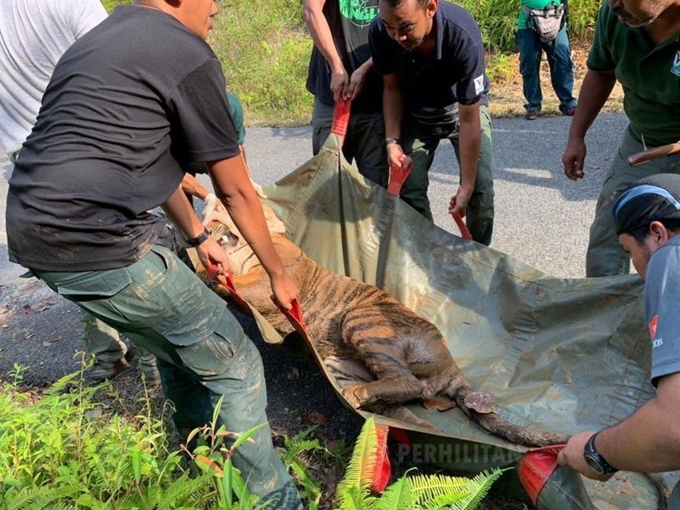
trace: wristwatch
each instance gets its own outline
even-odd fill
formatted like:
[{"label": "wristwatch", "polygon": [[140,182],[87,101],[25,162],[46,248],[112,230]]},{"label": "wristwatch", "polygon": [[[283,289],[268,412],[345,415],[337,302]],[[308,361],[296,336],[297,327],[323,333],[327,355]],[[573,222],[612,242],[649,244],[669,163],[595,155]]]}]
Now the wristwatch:
[{"label": "wristwatch", "polygon": [[612,467],[601,454],[599,454],[595,448],[595,440],[599,432],[591,436],[585,445],[584,450],[584,458],[589,467],[595,472],[600,475],[609,475],[617,472],[618,470]]},{"label": "wristwatch", "polygon": [[210,234],[208,230],[204,228],[204,231],[196,237],[189,239],[187,239],[187,243],[192,247],[196,247],[208,240]]},{"label": "wristwatch", "polygon": [[385,144],[387,145],[394,144],[401,145],[401,139],[397,138],[388,138],[385,140]]}]

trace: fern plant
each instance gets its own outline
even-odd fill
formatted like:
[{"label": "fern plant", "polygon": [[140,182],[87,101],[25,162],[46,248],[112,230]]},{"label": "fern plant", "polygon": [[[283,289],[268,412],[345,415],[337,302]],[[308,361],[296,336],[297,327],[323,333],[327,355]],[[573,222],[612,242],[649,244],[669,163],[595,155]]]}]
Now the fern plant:
[{"label": "fern plant", "polygon": [[284,445],[280,452],[280,456],[283,463],[289,471],[291,471],[296,480],[301,497],[305,502],[305,508],[312,510],[318,509],[322,494],[322,488],[320,482],[309,474],[306,462],[307,458],[317,455],[327,458],[332,456],[332,453],[320,443],[318,439],[314,439],[310,437],[313,431],[316,430],[317,426],[313,426],[292,437],[284,436]]},{"label": "fern plant", "polygon": [[378,443],[375,420],[370,417],[365,423],[358,438],[345,476],[338,486],[336,496],[341,510],[416,510],[423,509],[432,510],[439,509],[474,510],[484,498],[493,484],[506,471],[498,468],[483,472],[471,479],[463,477],[454,477],[435,474],[427,475],[408,476],[409,471],[391,485],[379,496],[370,492],[370,486],[376,466]]}]

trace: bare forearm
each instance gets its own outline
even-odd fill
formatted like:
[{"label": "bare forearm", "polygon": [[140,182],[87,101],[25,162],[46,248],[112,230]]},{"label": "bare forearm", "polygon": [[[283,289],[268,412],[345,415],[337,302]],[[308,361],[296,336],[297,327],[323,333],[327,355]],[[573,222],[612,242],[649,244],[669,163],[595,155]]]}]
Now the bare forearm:
[{"label": "bare forearm", "polygon": [[479,114],[467,120],[461,120],[460,126],[459,141],[461,181],[461,186],[469,187],[470,189],[474,188],[481,143],[481,128]]},{"label": "bare forearm", "polygon": [[586,75],[582,84],[579,99],[579,103],[572,121],[569,133],[569,138],[583,139],[595,119],[610,95],[616,82],[615,74],[611,73],[596,72],[589,70]]},{"label": "bare forearm", "polygon": [[384,88],[383,97],[383,108],[385,124],[385,134],[386,138],[401,138],[401,124],[403,117],[403,101],[401,89],[396,87]]},{"label": "bare forearm", "polygon": [[680,373],[664,377],[659,383],[656,397],[644,405],[630,417],[617,425],[603,431],[597,436],[595,444],[597,451],[613,466],[619,469],[643,472],[658,472],[680,469]]},{"label": "bare forearm", "polygon": [[181,187],[179,187],[167,201],[161,206],[171,220],[184,234],[187,238],[191,239],[197,237],[204,231],[204,227],[193,209]]},{"label": "bare forearm", "polygon": [[181,187],[184,192],[192,196],[194,196],[204,201],[209,193],[207,189],[201,185],[197,178],[192,175],[187,173],[182,180]]},{"label": "bare forearm", "polygon": [[360,72],[364,73],[364,74],[370,71],[373,67],[373,61],[372,57],[371,57],[358,68],[354,71],[355,73]]},{"label": "bare forearm", "polygon": [[333,72],[339,72],[344,66],[333,40],[332,34],[327,20],[323,14],[323,7],[324,1],[318,0],[305,0],[303,10],[303,16],[310,35],[316,47],[327,61]]}]

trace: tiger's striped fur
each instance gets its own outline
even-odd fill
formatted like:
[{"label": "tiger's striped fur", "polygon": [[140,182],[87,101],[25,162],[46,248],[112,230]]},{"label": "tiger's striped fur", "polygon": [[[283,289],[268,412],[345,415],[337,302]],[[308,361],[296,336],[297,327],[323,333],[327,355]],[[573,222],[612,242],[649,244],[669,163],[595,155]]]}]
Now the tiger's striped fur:
[{"label": "tiger's striped fur", "polygon": [[[379,288],[331,272],[313,261],[279,229],[270,235],[286,269],[298,287],[301,306],[313,346],[351,405],[412,422],[422,427],[433,428],[431,424],[420,419],[400,405],[416,399],[428,400],[440,395],[447,395],[474,421],[489,432],[517,444],[536,446],[566,442],[568,436],[533,431],[516,426],[500,418],[493,410],[488,395],[473,391],[468,381],[453,359],[439,330]],[[245,299],[253,306],[282,334],[293,332],[292,326],[271,301],[270,281],[259,261],[223,209],[214,216],[218,221],[207,220],[208,227],[218,239],[228,234],[231,240],[223,245],[228,255],[236,286]],[[276,218],[272,210],[263,204],[269,225]],[[215,290],[228,300],[229,291],[218,285]]]}]

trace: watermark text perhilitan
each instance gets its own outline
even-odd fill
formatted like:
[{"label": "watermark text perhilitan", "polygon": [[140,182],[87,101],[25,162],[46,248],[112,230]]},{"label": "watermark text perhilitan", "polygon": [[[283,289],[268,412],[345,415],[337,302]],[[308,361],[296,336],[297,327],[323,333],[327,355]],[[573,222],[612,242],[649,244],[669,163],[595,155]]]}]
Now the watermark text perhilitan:
[{"label": "watermark text perhilitan", "polygon": [[399,462],[407,462],[415,464],[476,464],[505,465],[516,462],[522,454],[518,452],[514,452],[504,448],[492,445],[476,443],[443,443],[439,444],[423,443],[414,443],[410,445],[398,443],[396,449],[396,457]]}]

